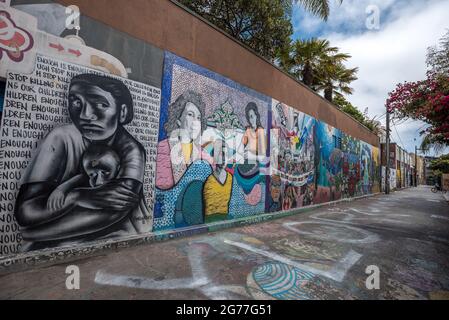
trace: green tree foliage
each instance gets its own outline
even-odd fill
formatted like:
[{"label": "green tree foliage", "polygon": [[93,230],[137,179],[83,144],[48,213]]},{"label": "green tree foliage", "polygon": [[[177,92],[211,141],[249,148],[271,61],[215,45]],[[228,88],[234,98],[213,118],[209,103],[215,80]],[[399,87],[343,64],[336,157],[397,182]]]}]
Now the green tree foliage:
[{"label": "green tree foliage", "polygon": [[[352,56],[339,52],[338,47],[332,47],[328,40],[321,39],[299,40],[291,42],[290,38],[293,32],[291,22],[292,6],[297,3],[310,12],[327,21],[329,14],[329,0],[191,0],[177,0],[181,3],[230,35],[244,43],[261,55],[276,63],[283,69],[315,91],[323,91],[326,99],[333,102],[334,98],[344,99],[342,94],[352,94],[350,83],[356,79],[357,68],[346,68],[343,63]],[[369,127],[374,126],[367,122],[363,114],[358,115],[355,108],[348,107],[348,111],[362,123]],[[337,0],[340,4],[342,0]]]},{"label": "green tree foliage", "polygon": [[338,48],[330,46],[330,42],[327,40],[317,39],[313,38],[308,40],[297,40],[290,45],[290,47],[279,56],[279,64],[284,70],[303,82],[303,83],[312,88],[318,81],[317,77],[320,66],[329,56],[333,56],[337,54]]},{"label": "green tree foliage", "polygon": [[430,146],[449,145],[449,31],[440,41],[440,46],[429,47],[427,56],[428,70],[426,79],[420,81],[399,83],[393,91],[389,93],[389,97],[386,102],[387,109],[399,118],[409,118],[426,122],[429,126],[420,133],[426,135],[425,145]]},{"label": "green tree foliage", "polygon": [[446,154],[437,159],[432,161],[430,164],[430,168],[436,176],[441,177],[442,174],[446,174],[449,173],[449,154]]},{"label": "green tree foliage", "polygon": [[[433,135],[429,134],[425,134],[421,143],[420,148],[424,154],[425,154],[429,153],[431,149],[437,154],[439,154],[445,149],[446,145],[445,143],[439,142],[438,141],[434,139]],[[424,129],[423,132],[425,132]]]},{"label": "green tree foliage", "polygon": [[329,14],[329,0],[176,0],[181,3],[233,37],[247,45],[259,54],[273,62],[283,52],[288,52],[291,40],[290,38],[293,33],[293,28],[291,22],[291,17],[293,5],[297,3],[310,12],[327,21]]},{"label": "green tree foliage", "polygon": [[356,75],[358,68],[346,68],[343,63],[351,57],[350,54],[340,53],[338,48],[331,46],[329,40],[311,38],[313,39],[303,40],[299,39],[292,43],[288,49],[280,52],[278,59],[279,66],[293,76],[301,81],[315,91],[323,91],[326,99],[332,103],[335,95],[341,96],[343,94],[352,94],[353,90],[350,86],[351,82],[357,79]]},{"label": "green tree foliage", "polygon": [[[292,2],[298,3],[304,7],[308,11],[324,20],[327,20],[330,12],[329,1],[327,0],[295,0]],[[341,4],[344,0],[339,0],[337,1]]]},{"label": "green tree foliage", "polygon": [[358,121],[364,123],[362,122],[366,119],[365,118],[363,114],[358,108],[354,106],[348,101],[343,97],[339,96],[335,98],[335,104],[340,107],[340,110],[350,115],[355,119]]},{"label": "green tree foliage", "polygon": [[358,68],[346,68],[340,60],[334,56],[330,56],[319,66],[317,80],[318,78],[318,82],[315,86],[318,91],[323,90],[325,99],[333,103],[334,96],[342,96],[342,94],[353,94],[353,89],[349,86],[353,81],[357,80],[356,73],[358,72]]},{"label": "green tree foliage", "polygon": [[273,62],[279,51],[288,46],[293,30],[290,20],[292,9],[292,0],[181,0],[177,1],[181,3],[233,37],[247,45],[259,54]]}]

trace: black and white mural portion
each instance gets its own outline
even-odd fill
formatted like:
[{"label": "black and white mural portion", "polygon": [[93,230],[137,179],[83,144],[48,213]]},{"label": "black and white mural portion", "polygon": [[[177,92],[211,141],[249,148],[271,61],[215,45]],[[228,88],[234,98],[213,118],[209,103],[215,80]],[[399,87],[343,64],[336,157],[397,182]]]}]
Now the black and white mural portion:
[{"label": "black and white mural portion", "polygon": [[[81,12],[78,20],[71,20],[74,15],[68,7],[51,0],[12,0],[10,5],[14,8],[35,18],[40,32],[45,32],[49,38],[58,37],[64,39],[78,34],[86,45],[101,52],[86,52],[86,48],[73,48],[75,52],[79,50],[83,53],[79,57],[71,55],[67,58],[75,58],[80,61],[84,55],[88,57],[88,62],[97,68],[99,67],[117,75],[127,73],[126,78],[152,85],[160,89],[163,69],[163,50],[131,36],[87,16]],[[52,53],[59,52],[59,43],[64,46],[60,41],[54,41],[52,47],[46,46]],[[67,21],[74,23],[79,22],[79,30],[75,29],[73,25],[67,28]]]},{"label": "black and white mural portion", "polygon": [[104,74],[91,69],[38,55],[34,72],[29,75],[8,72],[4,111],[0,133],[0,172],[1,180],[0,203],[0,256],[14,253],[70,245],[95,240],[152,232],[155,166],[159,119],[160,89],[130,80]]}]

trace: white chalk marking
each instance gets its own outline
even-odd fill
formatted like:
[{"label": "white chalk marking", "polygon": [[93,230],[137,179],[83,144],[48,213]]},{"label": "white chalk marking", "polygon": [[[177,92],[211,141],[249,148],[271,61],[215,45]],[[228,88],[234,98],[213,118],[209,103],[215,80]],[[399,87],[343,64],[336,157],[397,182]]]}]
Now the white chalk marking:
[{"label": "white chalk marking", "polygon": [[[352,208],[349,210],[351,210],[360,214],[371,216],[380,216],[397,217],[410,217],[410,215],[402,214],[398,214],[380,213],[373,213],[363,212],[357,209]],[[376,212],[380,212],[378,209]],[[373,210],[372,210],[373,212],[375,211]]]},{"label": "white chalk marking", "polygon": [[[353,214],[345,212],[337,211],[332,212],[337,216],[344,216],[344,218],[337,220],[338,219],[321,218],[321,216],[324,216],[328,213],[324,212],[320,212],[310,216],[312,219],[334,223],[347,224],[357,226],[361,223],[355,223],[351,222],[363,219],[362,217],[357,217]],[[409,215],[395,214],[366,214],[369,216],[386,217],[384,218],[374,220],[376,223],[380,222],[384,222],[404,224],[412,224],[408,221],[389,219],[392,217],[409,217]],[[365,214],[367,213],[359,212],[358,213]]]},{"label": "white chalk marking", "polygon": [[248,293],[245,287],[238,285],[221,285],[219,286],[208,286],[201,288],[201,292],[212,299],[217,300],[221,300],[232,299],[232,295],[229,295],[229,292],[232,293],[239,295],[244,297],[251,298],[251,297]]},{"label": "white chalk marking", "polygon": [[320,270],[316,268],[299,263],[281,255],[268,251],[256,248],[250,245],[242,243],[229,240],[224,240],[224,242],[230,245],[235,246],[260,255],[264,256],[268,258],[303,270],[309,272],[329,278],[338,282],[342,282],[348,270],[360,259],[362,255],[352,250],[340,261],[329,271]]},{"label": "white chalk marking", "polygon": [[430,199],[426,199],[426,201],[439,203],[442,201],[438,200]]},{"label": "white chalk marking", "polygon": [[158,281],[150,278],[133,276],[119,275],[110,274],[101,270],[97,271],[94,282],[99,284],[144,289],[158,290],[181,289],[191,289],[198,288],[207,284],[210,282],[205,269],[202,263],[201,253],[194,247],[188,254],[189,261],[191,266],[192,273],[192,277],[188,278],[183,278],[163,280]]},{"label": "white chalk marking", "polygon": [[431,215],[431,218],[444,220],[449,221],[449,217],[442,216],[438,215]]},{"label": "white chalk marking", "polygon": [[185,278],[165,280],[159,281],[152,279],[143,277],[129,276],[109,274],[101,270],[96,273],[95,279],[95,283],[104,285],[119,286],[132,288],[145,289],[161,290],[176,289],[190,289],[197,288],[208,283],[208,279],[206,278],[197,279],[191,278]]},{"label": "white chalk marking", "polygon": [[250,298],[244,287],[237,285],[215,285],[207,276],[207,272],[204,267],[201,252],[194,245],[192,249],[188,254],[188,258],[191,267],[192,277],[188,278],[183,278],[163,280],[158,281],[151,278],[124,275],[110,274],[104,271],[100,270],[96,273],[95,279],[95,283],[104,285],[117,286],[140,289],[157,290],[196,289],[211,299],[216,300],[235,299],[234,294]]},{"label": "white chalk marking", "polygon": [[[355,244],[366,243],[373,243],[379,241],[379,236],[373,233],[354,226],[349,226],[343,223],[326,222],[318,221],[320,222],[312,221],[305,221],[301,222],[287,222],[283,224],[283,227],[297,233],[314,239],[321,240],[327,240],[336,241],[344,243],[351,243]],[[366,237],[359,239],[343,238],[340,236],[336,236],[329,234],[315,234],[312,232],[307,231],[298,229],[293,226],[300,225],[304,225],[306,224],[311,224],[329,226],[336,228],[351,230],[358,233],[362,234]]]},{"label": "white chalk marking", "polygon": [[442,242],[448,244],[449,244],[449,240],[444,238],[433,236],[429,236],[430,239]]}]

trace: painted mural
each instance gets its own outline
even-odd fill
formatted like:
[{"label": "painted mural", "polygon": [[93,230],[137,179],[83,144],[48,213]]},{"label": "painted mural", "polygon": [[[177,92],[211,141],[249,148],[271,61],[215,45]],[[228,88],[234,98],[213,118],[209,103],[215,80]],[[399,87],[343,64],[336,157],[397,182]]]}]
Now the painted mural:
[{"label": "painted mural", "polygon": [[269,200],[267,211],[271,212],[292,209],[304,206],[332,201],[371,193],[379,189],[379,149],[360,141],[325,123],[302,113],[277,101],[273,101],[272,109],[271,150],[271,174]]},{"label": "painted mural", "polygon": [[[379,149],[354,138],[340,130],[282,103],[179,57],[133,39],[89,18],[79,34],[86,37],[88,41],[65,30],[64,7],[55,3],[36,4],[31,0],[20,0],[15,8],[0,4],[0,81],[6,80],[0,91],[2,111],[0,133],[0,256],[64,246],[76,246],[83,243],[107,239],[150,234],[156,231],[201,226],[268,213],[279,212],[379,191]],[[51,12],[55,19],[48,23],[40,17],[42,12]],[[116,43],[125,43],[135,54],[119,50]],[[93,42],[101,36],[103,43]]]},{"label": "painted mural", "polygon": [[[126,78],[128,77],[128,73],[122,62],[113,56],[103,51],[87,46],[82,38],[74,36],[68,38],[56,36],[39,29],[37,18],[23,11],[15,9],[11,7],[5,7],[0,4],[0,77],[6,77],[6,71],[18,71],[28,74],[33,72],[35,65],[36,57],[38,53],[45,53],[46,56],[61,59],[67,62],[83,65],[98,70]],[[61,22],[64,27],[65,20]]]},{"label": "painted mural", "polygon": [[[320,203],[337,200],[341,198],[343,179],[342,168],[344,156],[340,146],[343,137],[339,130],[323,122],[319,121],[317,124],[316,137],[317,135],[317,162],[316,166],[317,174],[317,190],[315,198],[315,203]],[[345,176],[349,181],[350,184],[354,169],[351,165],[349,173],[350,174]],[[352,140],[351,138],[349,146],[355,150],[352,152],[357,152],[357,144],[352,144]],[[348,161],[351,161],[354,154],[350,154]]]},{"label": "painted mural", "polygon": [[157,161],[156,192],[156,202],[154,216],[154,226],[156,230],[189,226],[218,221],[245,217],[265,212],[266,177],[265,172],[267,168],[269,151],[268,146],[268,118],[271,99],[171,54],[166,53],[165,60],[159,139]]},{"label": "painted mural", "polygon": [[[156,151],[160,102],[160,89],[147,84],[127,79],[127,72],[121,62],[107,53],[85,46],[80,39],[70,40],[50,35],[37,28],[36,18],[17,9],[0,5],[0,27],[1,33],[0,77],[5,78],[5,91],[2,95],[2,112],[0,132],[0,173],[1,177],[0,206],[0,256],[22,252],[79,244],[90,241],[152,232]],[[95,57],[111,62],[107,66],[95,64]],[[61,45],[58,50],[53,50],[52,43]],[[12,49],[11,43],[18,43],[19,49]]]},{"label": "painted mural", "polygon": [[[27,21],[35,21],[39,29],[35,32],[38,36],[33,38],[37,40],[35,47],[40,51],[45,51],[47,56],[58,58],[63,57],[64,61],[85,65],[89,67],[151,85],[160,88],[163,62],[163,50],[157,48],[146,42],[140,40],[84,15],[82,11],[78,14],[75,6],[66,7],[54,1],[46,0],[11,0],[11,7],[27,15]],[[77,42],[82,42],[84,46],[73,46]]]},{"label": "painted mural", "polygon": [[380,181],[382,172],[381,171],[381,165],[380,158],[381,160],[380,148],[374,147],[372,147],[372,164],[373,162],[372,171],[372,186],[371,191],[372,193],[376,193],[381,192],[381,183]]},{"label": "painted mural", "polygon": [[268,212],[273,212],[292,209],[313,204],[314,200],[316,176],[315,163],[316,144],[315,133],[317,123],[315,119],[286,105],[274,100],[272,103],[272,108],[271,147],[271,172],[270,191],[268,197]]},{"label": "painted mural", "polygon": [[[389,185],[390,191],[394,191],[397,187],[397,170],[395,169],[390,168],[389,173]],[[382,166],[381,169],[382,174],[381,183],[382,192],[385,192],[386,168],[385,166]]]},{"label": "painted mural", "polygon": [[[66,63],[38,55],[35,71],[30,75],[8,73],[5,108],[0,137],[1,144],[2,192],[2,214],[15,217],[8,225],[11,231],[19,229],[21,239],[16,239],[17,248],[22,252],[105,238],[150,232],[152,228],[154,169],[156,147],[157,127],[150,129],[152,121],[158,121],[159,101],[159,89],[132,81],[106,75],[87,68]],[[44,80],[51,75],[57,82]]]}]

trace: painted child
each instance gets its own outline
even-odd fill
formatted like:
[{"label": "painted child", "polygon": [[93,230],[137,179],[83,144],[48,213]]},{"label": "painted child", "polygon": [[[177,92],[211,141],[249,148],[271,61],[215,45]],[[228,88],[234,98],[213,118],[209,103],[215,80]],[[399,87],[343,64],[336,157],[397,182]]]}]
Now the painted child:
[{"label": "painted child", "polygon": [[69,195],[72,190],[78,187],[85,187],[89,186],[93,188],[98,187],[107,183],[116,178],[120,169],[120,159],[116,152],[111,147],[100,145],[92,145],[84,152],[82,159],[83,174],[76,175],[59,186],[53,191],[48,200],[47,207],[52,210],[59,210],[65,207],[73,204],[73,200]]}]

